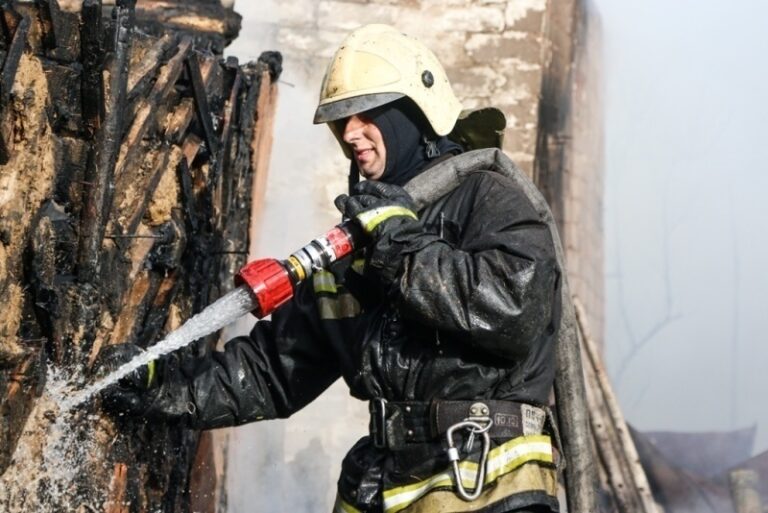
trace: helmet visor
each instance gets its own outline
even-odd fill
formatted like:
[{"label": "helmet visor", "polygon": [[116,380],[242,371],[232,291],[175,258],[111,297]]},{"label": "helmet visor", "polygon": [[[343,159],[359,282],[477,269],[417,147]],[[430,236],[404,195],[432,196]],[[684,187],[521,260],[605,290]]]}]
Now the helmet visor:
[{"label": "helmet visor", "polygon": [[376,108],[399,99],[406,96],[400,93],[379,93],[375,94],[362,95],[332,102],[318,106],[314,118],[314,124],[327,123],[335,121]]}]

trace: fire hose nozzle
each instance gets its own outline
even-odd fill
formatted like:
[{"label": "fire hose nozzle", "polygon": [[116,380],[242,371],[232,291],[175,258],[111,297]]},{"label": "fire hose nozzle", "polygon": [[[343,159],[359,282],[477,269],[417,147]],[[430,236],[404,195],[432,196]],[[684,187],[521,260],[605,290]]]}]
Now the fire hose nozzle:
[{"label": "fire hose nozzle", "polygon": [[284,262],[273,259],[262,259],[246,264],[235,277],[236,286],[247,285],[257,305],[257,309],[253,313],[259,318],[268,315],[291,298],[297,285],[311,276],[316,270],[326,268],[334,262],[352,253],[356,245],[355,239],[361,239],[360,230],[353,222],[347,221],[338,225],[292,254]]},{"label": "fire hose nozzle", "polygon": [[257,307],[253,312],[256,317],[261,318],[270,314],[293,296],[293,283],[285,266],[279,261],[275,259],[259,259],[245,265],[235,277],[235,284],[239,286],[244,285],[248,287],[256,302]]}]

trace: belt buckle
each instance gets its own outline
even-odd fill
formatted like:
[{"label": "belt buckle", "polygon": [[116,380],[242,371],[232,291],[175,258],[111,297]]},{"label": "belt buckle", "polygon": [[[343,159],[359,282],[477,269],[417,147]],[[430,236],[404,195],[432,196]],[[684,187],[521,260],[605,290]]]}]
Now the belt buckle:
[{"label": "belt buckle", "polygon": [[386,421],[386,399],[382,398],[376,398],[371,401],[371,406],[372,422],[375,428],[373,433],[373,439],[374,447],[379,448],[387,448]]}]

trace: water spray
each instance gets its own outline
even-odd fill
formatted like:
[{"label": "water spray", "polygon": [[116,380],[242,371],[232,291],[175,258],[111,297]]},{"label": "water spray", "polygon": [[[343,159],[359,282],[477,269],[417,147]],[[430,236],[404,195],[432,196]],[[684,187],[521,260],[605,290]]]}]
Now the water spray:
[{"label": "water spray", "polygon": [[94,382],[61,401],[61,411],[66,412],[89,399],[94,394],[115,383],[139,368],[163,356],[187,345],[234,322],[250,311],[259,319],[270,314],[292,297],[298,284],[312,276],[317,270],[326,268],[332,263],[350,254],[363,237],[362,231],[353,221],[345,221],[293,253],[286,260],[260,259],[246,264],[235,277],[236,288],[194,316],[162,340],[106,376]]}]

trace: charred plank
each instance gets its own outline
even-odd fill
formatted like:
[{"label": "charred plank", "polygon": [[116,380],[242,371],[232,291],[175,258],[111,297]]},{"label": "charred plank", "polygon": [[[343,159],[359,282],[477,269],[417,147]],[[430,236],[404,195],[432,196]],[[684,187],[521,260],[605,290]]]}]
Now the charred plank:
[{"label": "charred plank", "polygon": [[79,253],[79,278],[84,282],[99,278],[99,256],[105,231],[106,217],[111,209],[114,184],[114,174],[123,123],[123,108],[125,103],[129,53],[134,22],[134,8],[119,2],[116,11],[116,24],[114,40],[115,53],[109,68],[109,92],[105,104],[105,119],[98,132],[94,150],[85,180],[94,183],[92,187],[86,189],[81,227],[81,243]]},{"label": "charred plank", "polygon": [[117,167],[117,176],[121,177],[127,173],[141,150],[141,143],[154,119],[158,105],[171,93],[175,84],[183,70],[183,64],[191,47],[191,41],[186,39],[179,45],[177,53],[162,68],[149,97],[141,102],[121,147]]},{"label": "charred plank", "polygon": [[198,60],[196,54],[191,54],[186,62],[188,71],[190,76],[198,119],[202,126],[205,139],[208,149],[215,161],[218,150],[218,142],[211,118],[211,111]]},{"label": "charred plank", "polygon": [[170,34],[166,34],[160,39],[155,42],[142,56],[140,61],[135,68],[130,70],[127,87],[129,102],[145,95],[157,73],[158,69],[166,62],[169,52],[178,45],[178,41],[176,37]]},{"label": "charred plank", "polygon": [[13,125],[10,101],[11,93],[21,57],[25,48],[27,35],[29,31],[30,21],[28,17],[23,17],[14,33],[13,39],[4,60],[2,71],[0,77],[0,164],[6,164],[10,158],[13,139]]},{"label": "charred plank", "polygon": [[69,62],[77,60],[80,53],[80,35],[78,29],[78,14],[63,12],[57,0],[36,0],[42,35],[41,39],[48,56],[53,59]]},{"label": "charred plank", "polygon": [[0,11],[2,23],[2,31],[5,44],[4,47],[10,45],[14,36],[18,26],[22,20],[22,16],[13,8],[12,2],[7,0],[0,2]]},{"label": "charred plank", "polygon": [[101,121],[104,117],[104,105],[103,101],[104,95],[102,73],[105,57],[102,42],[103,25],[102,20],[102,5],[100,0],[84,0],[81,13],[82,23],[80,28],[81,34],[81,61],[83,66],[81,92],[82,96],[82,116],[86,132],[93,137],[101,125]]}]

